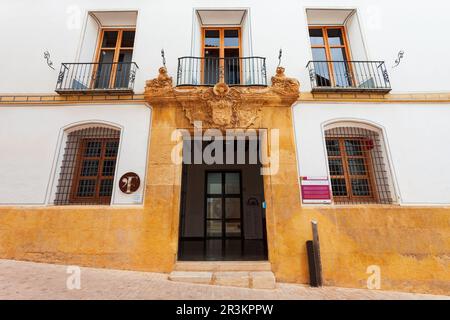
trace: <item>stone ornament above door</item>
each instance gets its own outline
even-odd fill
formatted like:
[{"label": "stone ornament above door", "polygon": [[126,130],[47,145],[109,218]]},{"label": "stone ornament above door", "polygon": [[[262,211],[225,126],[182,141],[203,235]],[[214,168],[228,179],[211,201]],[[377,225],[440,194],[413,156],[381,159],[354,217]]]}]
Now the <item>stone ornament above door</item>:
[{"label": "stone ornament above door", "polygon": [[262,108],[266,106],[289,107],[298,99],[300,85],[296,79],[285,77],[284,68],[278,66],[276,75],[272,77],[272,85],[268,87],[235,86],[230,88],[225,82],[219,82],[213,87],[200,86],[196,87],[173,87],[173,80],[167,73],[166,68],[161,67],[157,78],[146,82],[145,98],[153,107],[163,107],[167,105],[177,105],[182,108],[186,117],[192,125],[197,121],[201,121],[204,128],[216,128],[220,129],[233,128],[240,128],[244,129],[254,127],[261,115]]}]

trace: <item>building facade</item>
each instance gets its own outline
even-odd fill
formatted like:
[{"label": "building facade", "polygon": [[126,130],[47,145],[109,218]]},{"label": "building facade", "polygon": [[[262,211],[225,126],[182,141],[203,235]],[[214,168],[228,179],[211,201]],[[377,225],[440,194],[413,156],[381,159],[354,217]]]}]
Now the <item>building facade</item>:
[{"label": "building facade", "polygon": [[449,4],[438,0],[409,2],[345,0],[229,1],[93,1],[81,0],[72,3],[45,1],[4,1],[0,6],[0,38],[4,46],[0,53],[0,178],[0,258],[170,273],[180,261],[267,261],[279,282],[309,283],[306,241],[312,239],[311,220],[318,223],[324,285],[366,288],[373,267],[380,268],[382,289],[450,294],[450,151],[450,80],[449,42],[442,41]]}]

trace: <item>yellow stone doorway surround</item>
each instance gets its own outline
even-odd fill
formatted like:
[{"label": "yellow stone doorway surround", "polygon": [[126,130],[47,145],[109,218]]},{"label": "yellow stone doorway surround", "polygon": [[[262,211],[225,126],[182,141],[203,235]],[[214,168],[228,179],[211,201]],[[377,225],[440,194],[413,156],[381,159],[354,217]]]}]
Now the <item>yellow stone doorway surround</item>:
[{"label": "yellow stone doorway surround", "polygon": [[172,163],[172,152],[178,141],[171,136],[176,129],[192,129],[194,121],[201,120],[204,128],[237,129],[279,129],[279,168],[277,174],[264,176],[264,189],[267,205],[267,228],[269,259],[277,280],[281,282],[308,283],[308,270],[305,241],[311,239],[310,221],[314,219],[319,223],[324,285],[366,288],[368,279],[367,268],[375,264],[381,268],[381,289],[450,294],[450,207],[410,207],[371,205],[349,206],[302,206],[298,180],[298,171],[292,119],[292,104],[301,99],[298,81],[284,76],[284,68],[279,68],[269,87],[230,87],[220,84],[213,87],[191,87],[175,88],[165,69],[161,67],[158,77],[147,82],[144,99],[152,108],[152,122],[144,205],[140,207],[92,207],[88,206],[44,207],[0,207],[0,258],[25,260],[99,267],[162,272],[171,272],[176,262],[180,206],[181,178],[181,165]]},{"label": "yellow stone doorway surround", "polygon": [[266,129],[268,133],[267,143],[270,144],[271,130],[278,129],[278,146],[279,162],[277,174],[264,176],[264,189],[267,206],[266,212],[269,259],[276,270],[277,264],[278,250],[289,250],[277,244],[279,227],[283,228],[282,222],[277,224],[277,219],[292,215],[300,209],[300,199],[294,138],[291,115],[291,106],[299,97],[299,84],[297,80],[285,77],[283,68],[278,68],[270,87],[229,87],[224,83],[219,83],[212,87],[191,87],[173,88],[172,80],[161,67],[158,78],[147,82],[145,97],[153,109],[152,129],[150,147],[150,161],[147,180],[146,205],[151,214],[162,215],[160,219],[166,219],[166,224],[173,228],[169,237],[172,247],[171,251],[174,263],[177,250],[182,166],[173,163],[171,152],[180,141],[176,139],[171,140],[173,134],[178,129],[193,130],[195,122],[201,121],[202,129],[239,130],[252,129]]}]

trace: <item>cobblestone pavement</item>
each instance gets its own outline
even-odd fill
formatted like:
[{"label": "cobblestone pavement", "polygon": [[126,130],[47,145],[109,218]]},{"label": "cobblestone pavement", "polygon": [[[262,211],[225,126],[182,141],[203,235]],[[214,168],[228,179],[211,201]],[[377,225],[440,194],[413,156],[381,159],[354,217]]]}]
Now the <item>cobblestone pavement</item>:
[{"label": "cobblestone pavement", "polygon": [[112,270],[106,269],[81,268],[81,289],[68,290],[66,285],[68,277],[72,274],[67,273],[67,266],[5,260],[0,260],[0,299],[156,299],[172,299],[176,300],[189,299],[325,299],[450,299],[450,296],[438,296],[406,293],[327,287],[318,289],[300,285],[286,284],[277,284],[277,290],[262,290],[190,284],[169,281],[166,274]]}]

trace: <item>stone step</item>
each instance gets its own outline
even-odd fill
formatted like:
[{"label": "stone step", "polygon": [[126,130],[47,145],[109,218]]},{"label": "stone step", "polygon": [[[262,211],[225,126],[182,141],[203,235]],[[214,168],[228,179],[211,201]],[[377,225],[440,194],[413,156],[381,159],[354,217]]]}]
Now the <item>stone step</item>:
[{"label": "stone step", "polygon": [[169,276],[169,280],[173,281],[182,282],[223,286],[240,287],[258,289],[275,289],[276,283],[274,274],[270,271],[173,271]]},{"label": "stone step", "polygon": [[178,262],[175,264],[174,271],[200,271],[198,272],[207,271],[211,272],[220,271],[271,271],[271,264],[267,261],[237,261],[239,262],[231,261],[208,261],[192,262],[184,261],[182,262]]},{"label": "stone step", "polygon": [[174,271],[169,274],[169,280],[180,282],[194,283],[201,284],[211,284],[212,282],[212,272],[206,272],[178,271]]}]

